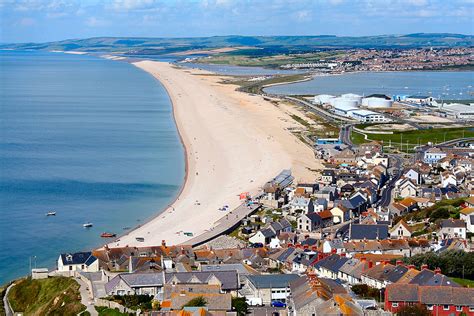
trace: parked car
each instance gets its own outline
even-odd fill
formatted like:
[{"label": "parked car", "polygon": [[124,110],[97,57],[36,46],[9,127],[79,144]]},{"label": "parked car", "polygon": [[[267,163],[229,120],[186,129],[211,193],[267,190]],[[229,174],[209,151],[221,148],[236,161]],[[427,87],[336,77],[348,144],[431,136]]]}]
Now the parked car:
[{"label": "parked car", "polygon": [[272,301],[271,304],[272,307],[286,307],[286,304],[283,302],[275,300],[276,301]]}]

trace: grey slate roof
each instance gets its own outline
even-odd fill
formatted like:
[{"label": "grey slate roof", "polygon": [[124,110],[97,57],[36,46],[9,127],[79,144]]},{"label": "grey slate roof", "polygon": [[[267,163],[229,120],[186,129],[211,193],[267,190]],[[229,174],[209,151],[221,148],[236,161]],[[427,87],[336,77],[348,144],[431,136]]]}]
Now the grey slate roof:
[{"label": "grey slate roof", "polygon": [[60,255],[63,265],[73,265],[82,264],[89,265],[93,263],[97,258],[93,256],[91,252],[78,252],[76,253],[69,254],[69,253],[62,254]]},{"label": "grey slate roof", "polygon": [[251,274],[249,270],[241,263],[236,263],[232,264],[225,264],[205,265],[201,265],[201,271],[204,272],[211,272],[230,271],[235,271],[240,275],[246,275]]},{"label": "grey slate roof", "polygon": [[409,283],[412,284],[424,285],[427,282],[434,276],[434,272],[430,270],[424,269],[420,271],[420,273],[415,276]]},{"label": "grey slate roof", "polygon": [[339,270],[349,259],[345,257],[341,257],[338,255],[334,254],[332,255],[327,257],[319,261],[314,265],[317,269],[324,268],[327,270],[337,273]]},{"label": "grey slate roof", "polygon": [[371,240],[381,239],[379,240],[387,239],[388,235],[388,225],[384,225],[378,224],[374,225],[356,224],[351,224],[350,227],[349,238],[351,239],[360,240],[364,239]]},{"label": "grey slate roof", "polygon": [[441,224],[440,224],[442,228],[448,227],[451,228],[461,228],[466,227],[466,223],[462,220],[458,219],[445,219],[441,221]]},{"label": "grey slate roof", "polygon": [[267,275],[251,275],[247,277],[250,282],[258,289],[271,288],[284,288],[288,287],[290,282],[300,277],[296,274],[269,274]]},{"label": "grey slate roof", "polygon": [[238,276],[236,271],[214,271],[212,272],[192,272],[170,273],[166,273],[165,277],[167,283],[175,277],[179,280],[179,283],[189,283],[192,278],[196,278],[203,283],[207,283],[208,280],[214,275],[221,283],[222,290],[235,290],[239,288]]},{"label": "grey slate roof", "polygon": [[388,301],[393,302],[418,302],[418,285],[414,284],[389,284],[387,288]]}]

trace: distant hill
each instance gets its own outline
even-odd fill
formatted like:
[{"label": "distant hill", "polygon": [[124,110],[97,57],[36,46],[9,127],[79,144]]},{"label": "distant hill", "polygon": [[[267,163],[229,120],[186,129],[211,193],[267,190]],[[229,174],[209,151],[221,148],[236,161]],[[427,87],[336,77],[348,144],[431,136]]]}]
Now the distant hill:
[{"label": "distant hill", "polygon": [[100,37],[84,39],[73,39],[54,42],[42,43],[0,44],[0,48],[12,49],[54,50],[69,51],[108,52],[138,54],[169,54],[192,50],[200,50],[227,47],[235,47],[244,46],[248,49],[263,49],[276,52],[286,53],[310,51],[317,49],[379,48],[412,48],[435,47],[469,47],[474,46],[474,36],[470,35],[442,33],[414,33],[416,34],[351,37],[340,37],[332,35],[308,36],[239,36],[235,35],[225,36],[180,38],[150,38]]}]

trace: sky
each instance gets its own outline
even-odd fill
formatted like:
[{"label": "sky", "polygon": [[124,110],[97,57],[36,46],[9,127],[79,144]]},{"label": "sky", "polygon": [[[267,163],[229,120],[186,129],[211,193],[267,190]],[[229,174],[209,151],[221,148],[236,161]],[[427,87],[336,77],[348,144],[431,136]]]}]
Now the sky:
[{"label": "sky", "polygon": [[68,39],[104,36],[129,37],[190,37],[224,35],[323,35],[354,36],[415,33],[425,32],[474,34],[474,0],[81,0],[0,0],[0,43],[25,42],[44,42]]}]

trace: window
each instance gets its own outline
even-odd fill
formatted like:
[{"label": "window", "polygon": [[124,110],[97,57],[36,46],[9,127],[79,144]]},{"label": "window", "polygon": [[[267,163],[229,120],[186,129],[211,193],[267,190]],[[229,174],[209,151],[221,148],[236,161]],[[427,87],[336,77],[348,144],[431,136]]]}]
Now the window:
[{"label": "window", "polygon": [[399,306],[398,302],[393,302],[392,305],[392,307],[398,307]]},{"label": "window", "polygon": [[448,305],[443,305],[443,310],[449,310],[450,308],[450,306]]},{"label": "window", "polygon": [[72,266],[69,266],[69,270],[72,271]]},{"label": "window", "polygon": [[470,312],[474,312],[474,306],[469,306],[469,310]]},{"label": "window", "polygon": [[462,306],[456,306],[456,311],[462,311]]},{"label": "window", "polygon": [[433,309],[433,305],[429,304],[428,303],[427,308],[428,310],[432,311]]}]

